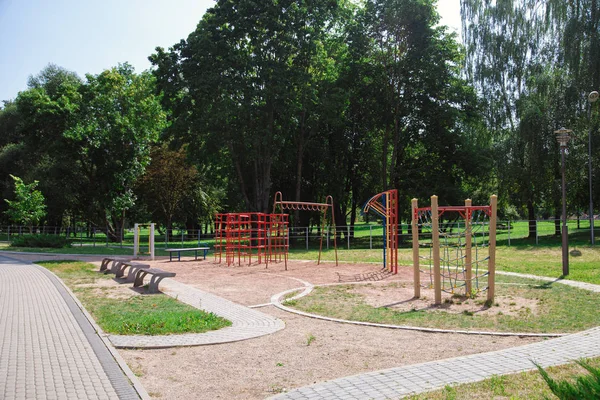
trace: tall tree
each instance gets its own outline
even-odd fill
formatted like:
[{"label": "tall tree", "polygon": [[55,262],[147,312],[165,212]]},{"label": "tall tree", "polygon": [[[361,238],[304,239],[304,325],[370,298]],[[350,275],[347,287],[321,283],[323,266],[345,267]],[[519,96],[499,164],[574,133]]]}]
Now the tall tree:
[{"label": "tall tree", "polygon": [[[338,7],[338,1],[276,1],[256,2],[248,0],[232,1],[222,0],[206,12],[196,31],[189,36],[188,40],[177,45],[167,53],[160,49],[150,59],[158,68],[156,72],[160,87],[166,95],[180,96],[182,92],[177,87],[185,87],[189,101],[170,100],[172,105],[194,104],[193,110],[184,106],[173,111],[185,111],[177,116],[189,122],[193,135],[187,139],[196,147],[229,158],[246,208],[255,211],[268,211],[270,204],[273,166],[279,158],[283,147],[295,144],[297,165],[296,172],[300,178],[306,141],[314,130],[311,126],[317,98],[314,70],[319,69],[323,46],[322,41],[332,23],[333,14]],[[168,84],[174,75],[173,85]]]},{"label": "tall tree", "polygon": [[[475,174],[486,169],[478,165],[478,155],[486,149],[476,149],[465,144],[466,135],[478,118],[477,100],[473,91],[460,76],[462,57],[455,35],[447,33],[445,26],[438,26],[439,18],[435,8],[435,2],[430,0],[371,0],[366,3],[360,19],[364,24],[369,42],[366,55],[373,65],[368,71],[371,75],[372,84],[376,85],[378,92],[373,94],[379,98],[376,130],[381,136],[381,165],[382,189],[400,188],[401,204],[409,204],[411,196],[437,193],[445,202],[454,203],[462,197],[464,175]],[[408,207],[404,206],[401,213],[408,217]]]},{"label": "tall tree", "polygon": [[108,227],[111,236],[115,241],[123,228],[125,220],[125,212],[135,205],[135,197],[133,191],[136,182],[143,174],[150,160],[150,149],[152,144],[156,142],[166,122],[166,117],[159,100],[154,94],[154,79],[149,73],[135,74],[131,65],[125,64],[103,72],[96,76],[87,75],[87,83],[81,87],[82,102],[77,114],[76,122],[63,134],[76,149],[72,155],[73,161],[78,167],[81,175],[79,197],[80,204],[87,205],[86,213],[95,224]]},{"label": "tall tree", "polygon": [[[466,0],[461,2],[464,35],[467,52],[467,72],[485,102],[486,125],[499,149],[497,169],[501,174],[500,187],[501,197],[511,197],[524,208],[530,221],[530,237],[535,236],[536,210],[545,207],[558,209],[557,195],[561,187],[554,182],[559,178],[558,154],[552,132],[562,126],[573,126],[584,109],[586,88],[580,84],[594,75],[589,62],[581,62],[593,58],[587,51],[591,48],[597,34],[588,30],[599,22],[593,20],[599,8],[595,0],[578,0],[571,2],[555,0],[526,0],[489,2],[478,0]],[[584,63],[586,74],[581,67]]]}]

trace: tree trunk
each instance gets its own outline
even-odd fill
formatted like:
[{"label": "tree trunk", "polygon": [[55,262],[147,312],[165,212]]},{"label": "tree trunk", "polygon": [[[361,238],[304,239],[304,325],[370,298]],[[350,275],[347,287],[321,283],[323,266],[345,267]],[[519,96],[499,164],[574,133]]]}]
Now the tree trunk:
[{"label": "tree trunk", "polygon": [[[298,137],[297,148],[297,155],[296,176],[295,199],[297,202],[301,201],[302,170],[303,166],[303,159],[305,140],[305,127],[304,125],[305,121],[306,113],[307,112],[303,111],[301,117],[301,124]],[[293,214],[294,221],[299,221],[299,210],[295,210]]]}]

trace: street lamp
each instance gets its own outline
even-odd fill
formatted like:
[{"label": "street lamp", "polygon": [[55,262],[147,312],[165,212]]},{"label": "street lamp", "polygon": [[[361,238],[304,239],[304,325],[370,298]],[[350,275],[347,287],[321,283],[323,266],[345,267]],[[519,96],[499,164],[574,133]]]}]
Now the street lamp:
[{"label": "street lamp", "polygon": [[592,180],[592,133],[593,127],[591,123],[591,110],[592,104],[599,98],[600,94],[596,91],[592,91],[588,96],[588,114],[589,132],[588,157],[588,167],[589,189],[589,211],[590,231],[590,235],[591,245],[595,245],[594,230],[594,222]]},{"label": "street lamp", "polygon": [[562,128],[555,131],[556,137],[559,143],[561,152],[562,189],[562,260],[563,276],[567,276],[569,274],[568,255],[568,230],[566,220],[566,192],[565,169],[565,153],[572,131],[573,130]]}]

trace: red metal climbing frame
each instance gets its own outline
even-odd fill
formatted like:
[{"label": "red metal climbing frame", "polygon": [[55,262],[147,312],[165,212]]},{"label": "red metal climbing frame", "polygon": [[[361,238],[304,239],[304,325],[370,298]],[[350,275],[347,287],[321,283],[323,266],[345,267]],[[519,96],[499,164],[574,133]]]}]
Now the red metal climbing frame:
[{"label": "red metal climbing frame", "polygon": [[215,214],[215,261],[221,263],[224,257],[228,267],[236,263],[241,266],[243,261],[249,265],[253,263],[253,257],[257,263],[265,263],[268,268],[269,262],[284,262],[287,271],[287,258],[289,246],[288,223],[288,214],[242,213]]}]

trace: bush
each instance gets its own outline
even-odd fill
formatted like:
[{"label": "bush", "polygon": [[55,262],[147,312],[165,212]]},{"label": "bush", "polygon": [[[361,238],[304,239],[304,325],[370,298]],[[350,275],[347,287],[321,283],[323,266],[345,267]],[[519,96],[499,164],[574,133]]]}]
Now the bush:
[{"label": "bush", "polygon": [[13,237],[11,240],[11,246],[16,247],[23,247],[46,248],[60,248],[71,247],[70,241],[66,238],[62,236],[58,235],[23,235],[21,236]]},{"label": "bush", "polygon": [[591,400],[600,398],[600,368],[596,368],[592,366],[584,360],[577,361],[577,363],[589,372],[589,374],[577,376],[575,382],[565,381],[556,381],[550,377],[548,373],[540,366],[536,365],[543,378],[555,396],[562,400]]}]

